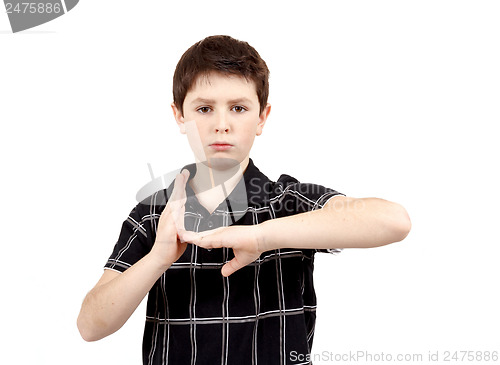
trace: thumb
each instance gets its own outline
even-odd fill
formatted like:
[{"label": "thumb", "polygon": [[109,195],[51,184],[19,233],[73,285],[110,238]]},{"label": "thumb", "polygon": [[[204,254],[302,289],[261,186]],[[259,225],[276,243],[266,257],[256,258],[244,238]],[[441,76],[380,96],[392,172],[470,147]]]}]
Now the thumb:
[{"label": "thumb", "polygon": [[224,277],[228,277],[229,276],[238,270],[245,266],[235,257],[227,263],[222,267],[221,272]]}]

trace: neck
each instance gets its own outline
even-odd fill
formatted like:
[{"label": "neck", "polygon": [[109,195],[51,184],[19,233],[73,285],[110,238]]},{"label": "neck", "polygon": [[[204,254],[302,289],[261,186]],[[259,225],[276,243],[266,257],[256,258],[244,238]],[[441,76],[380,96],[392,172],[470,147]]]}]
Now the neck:
[{"label": "neck", "polygon": [[[248,156],[239,163],[235,160],[225,159],[214,159],[203,162],[197,161],[196,164],[196,175],[188,182],[196,195],[220,190],[221,185],[227,194],[229,194],[240,180],[249,163],[249,158]],[[214,189],[218,187],[220,189]]]}]

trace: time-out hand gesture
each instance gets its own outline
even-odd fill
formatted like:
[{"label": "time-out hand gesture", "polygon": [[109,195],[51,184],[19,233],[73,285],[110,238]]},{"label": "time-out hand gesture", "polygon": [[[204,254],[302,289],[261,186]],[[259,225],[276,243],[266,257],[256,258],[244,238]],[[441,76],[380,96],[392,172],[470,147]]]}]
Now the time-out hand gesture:
[{"label": "time-out hand gesture", "polygon": [[173,263],[177,261],[182,255],[187,247],[187,243],[179,238],[184,230],[184,217],[186,198],[185,188],[189,175],[189,170],[184,170],[176,176],[173,190],[167,204],[160,217],[157,229],[155,242],[151,252],[166,269]]}]

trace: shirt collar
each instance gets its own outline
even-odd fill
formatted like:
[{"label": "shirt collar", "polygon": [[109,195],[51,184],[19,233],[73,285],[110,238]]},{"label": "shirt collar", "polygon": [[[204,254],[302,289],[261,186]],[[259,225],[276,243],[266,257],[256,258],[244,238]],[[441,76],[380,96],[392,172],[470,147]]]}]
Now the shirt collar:
[{"label": "shirt collar", "polygon": [[[250,157],[249,162],[243,174],[243,178],[237,183],[235,187],[222,203],[216,208],[214,212],[218,210],[228,210],[232,216],[234,222],[243,216],[249,206],[256,208],[268,205],[269,197],[273,184],[268,177],[261,172],[255,165]],[[194,192],[188,183],[186,186],[187,203],[186,205],[199,213],[209,213],[201,205],[196,197]],[[181,170],[187,169],[190,173],[188,180],[189,182],[196,174],[197,169],[195,163],[184,166]],[[167,190],[169,197],[174,187],[172,183]]]}]

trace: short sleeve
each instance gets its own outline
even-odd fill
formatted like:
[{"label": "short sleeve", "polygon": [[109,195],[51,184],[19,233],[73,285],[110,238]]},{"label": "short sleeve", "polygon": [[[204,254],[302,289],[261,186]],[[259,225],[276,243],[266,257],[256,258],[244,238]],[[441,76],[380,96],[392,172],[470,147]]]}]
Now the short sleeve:
[{"label": "short sleeve", "polygon": [[112,253],[105,265],[104,268],[114,270],[119,272],[123,272],[134,264],[147,254],[151,250],[154,239],[152,236],[151,222],[157,219],[156,214],[149,209],[147,209],[147,205],[140,203],[134,207],[127,218],[122,225],[118,240],[115,245]]},{"label": "short sleeve", "polygon": [[[317,184],[307,183],[301,183],[294,178],[288,175],[281,175],[277,182],[281,186],[283,198],[280,204],[285,212],[285,215],[291,215],[288,211],[293,207],[294,212],[291,214],[297,214],[317,210],[323,208],[330,199],[336,196],[345,196],[345,195],[335,190]],[[332,249],[315,249],[314,252],[322,252],[326,253],[337,254],[341,252],[343,248],[336,248]]]}]

